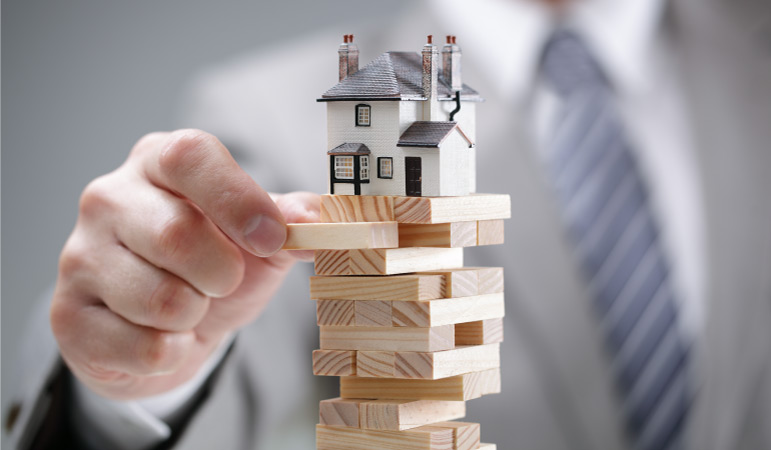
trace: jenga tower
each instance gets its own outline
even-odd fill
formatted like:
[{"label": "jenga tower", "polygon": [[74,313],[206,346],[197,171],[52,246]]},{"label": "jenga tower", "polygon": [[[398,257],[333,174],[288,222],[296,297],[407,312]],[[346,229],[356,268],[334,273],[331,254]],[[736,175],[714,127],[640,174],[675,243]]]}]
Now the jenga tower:
[{"label": "jenga tower", "polygon": [[420,54],[388,52],[358,71],[358,52],[349,34],[340,48],[340,82],[318,100],[328,102],[330,195],[321,197],[321,224],[290,225],[286,249],[317,249],[310,295],[316,302],[321,348],[313,353],[313,374],[340,377],[340,397],[320,402],[316,449],[421,450],[495,449],[495,444],[480,444],[480,424],[457,421],[466,415],[465,401],[501,391],[500,344],[503,339],[504,294],[502,268],[463,267],[463,247],[503,243],[503,219],[511,217],[509,195],[475,194],[475,102],[481,100],[477,93],[460,82],[460,49],[450,35],[444,48],[445,70],[439,71],[439,53],[430,36]]}]

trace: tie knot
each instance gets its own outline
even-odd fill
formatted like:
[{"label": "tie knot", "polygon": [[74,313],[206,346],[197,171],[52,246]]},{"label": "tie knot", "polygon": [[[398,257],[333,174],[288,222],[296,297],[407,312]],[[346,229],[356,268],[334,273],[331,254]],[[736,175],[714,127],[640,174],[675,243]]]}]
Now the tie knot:
[{"label": "tie knot", "polygon": [[606,82],[605,76],[584,42],[576,33],[568,30],[556,30],[546,43],[542,54],[541,67],[544,77],[560,96],[566,97],[577,91],[605,86]]}]

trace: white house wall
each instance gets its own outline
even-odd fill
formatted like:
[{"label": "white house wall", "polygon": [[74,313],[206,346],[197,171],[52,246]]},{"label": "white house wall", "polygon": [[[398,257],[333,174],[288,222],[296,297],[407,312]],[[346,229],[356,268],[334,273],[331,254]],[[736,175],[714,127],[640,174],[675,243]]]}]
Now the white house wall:
[{"label": "white house wall", "polygon": [[439,195],[444,196],[461,196],[470,194],[469,183],[469,173],[468,156],[469,147],[468,143],[456,129],[444,141],[441,145],[439,152],[440,156],[439,169],[441,174],[440,181]]}]

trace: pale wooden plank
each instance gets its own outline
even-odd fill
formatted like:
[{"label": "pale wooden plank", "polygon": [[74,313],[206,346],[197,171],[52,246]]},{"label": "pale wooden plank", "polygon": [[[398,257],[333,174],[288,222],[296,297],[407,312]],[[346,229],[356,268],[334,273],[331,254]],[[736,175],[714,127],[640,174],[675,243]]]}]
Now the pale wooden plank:
[{"label": "pale wooden plank", "polygon": [[411,429],[441,421],[447,421],[464,417],[466,412],[465,407],[465,402],[459,401],[413,400],[366,400],[359,403],[359,419],[360,427],[364,429],[381,430],[391,430],[395,431]]},{"label": "pale wooden plank", "polygon": [[322,349],[333,350],[369,350],[392,351],[440,351],[454,348],[454,324],[430,328],[386,327],[348,327],[320,326],[320,343]]},{"label": "pale wooden plank", "polygon": [[480,424],[476,423],[444,421],[432,424],[429,426],[438,429],[449,429],[453,430],[453,450],[476,450],[480,443]]},{"label": "pale wooden plank", "polygon": [[511,218],[510,205],[510,196],[506,194],[473,194],[468,196],[454,197],[395,197],[393,201],[395,220],[400,223],[439,223],[486,220]]},{"label": "pale wooden plank", "polygon": [[313,276],[310,280],[311,299],[368,300],[424,300],[444,298],[444,276],[439,274],[427,274],[412,275],[372,276]]},{"label": "pale wooden plank", "polygon": [[504,293],[496,293],[466,297],[420,301],[392,302],[393,326],[424,327],[430,327],[503,317],[505,313]]},{"label": "pale wooden plank", "polygon": [[379,300],[367,300],[365,301],[354,301],[354,314],[355,318],[354,322],[356,326],[392,326],[392,302]]},{"label": "pale wooden plank", "polygon": [[313,371],[314,375],[336,376],[351,376],[356,375],[356,351],[324,350],[314,350],[313,355]]},{"label": "pale wooden plank", "polygon": [[446,248],[476,246],[478,241],[477,232],[477,222],[473,221],[469,222],[460,222],[433,224],[399,224],[398,229],[400,247],[439,247]]},{"label": "pale wooden plank", "polygon": [[447,428],[435,428],[423,430],[421,426],[410,430],[398,431],[363,430],[355,428],[343,427],[336,427],[318,424],[316,430],[316,446],[317,450],[453,450],[454,430]]},{"label": "pale wooden plank", "polygon": [[500,344],[489,344],[483,345],[461,347],[445,351],[431,352],[396,352],[394,361],[393,378],[430,379],[440,379],[472,372],[476,372],[500,367]]},{"label": "pale wooden plank", "polygon": [[479,345],[503,342],[503,318],[497,318],[457,324],[455,326],[455,336],[456,346],[465,345]]},{"label": "pale wooden plank", "polygon": [[400,248],[395,249],[332,250],[317,250],[315,254],[315,271],[317,275],[388,275],[463,267],[463,248]]},{"label": "pale wooden plank", "polygon": [[363,377],[386,377],[393,378],[395,366],[395,352],[391,351],[358,351],[356,354],[356,375]]},{"label": "pale wooden plank", "polygon": [[483,371],[464,374],[435,380],[413,379],[403,379],[360,377],[340,377],[340,395],[344,398],[400,399],[448,400],[463,401],[478,398],[484,395],[500,393],[501,385],[500,369],[492,369]]},{"label": "pale wooden plank", "polygon": [[477,221],[477,240],[476,245],[482,246],[485,245],[495,245],[504,243],[504,221],[500,219],[495,220]]},{"label": "pale wooden plank", "polygon": [[398,248],[399,244],[398,224],[394,222],[360,222],[356,223],[313,223],[287,224],[287,238],[282,249],[293,250],[340,249]]},{"label": "pale wooden plank", "polygon": [[321,401],[319,405],[319,423],[325,425],[360,428],[360,404],[370,400],[333,398]]},{"label": "pale wooden plank", "polygon": [[317,325],[351,326],[355,324],[355,302],[346,300],[316,300],[317,308]]},{"label": "pale wooden plank", "polygon": [[478,276],[478,288],[479,294],[487,294],[504,292],[504,275],[502,267],[486,267],[482,268],[473,268],[476,272]]},{"label": "pale wooden plank", "polygon": [[393,197],[387,196],[355,196],[333,195],[321,195],[320,221],[325,222],[339,223],[344,222],[371,222],[394,221],[394,217]]},{"label": "pale wooden plank", "polygon": [[465,297],[477,295],[479,290],[478,270],[460,267],[446,270],[442,269],[427,271],[421,274],[438,274],[444,277],[444,298],[461,297]]},{"label": "pale wooden plank", "polygon": [[477,446],[477,450],[497,450],[497,448],[496,444],[488,443],[481,443]]}]

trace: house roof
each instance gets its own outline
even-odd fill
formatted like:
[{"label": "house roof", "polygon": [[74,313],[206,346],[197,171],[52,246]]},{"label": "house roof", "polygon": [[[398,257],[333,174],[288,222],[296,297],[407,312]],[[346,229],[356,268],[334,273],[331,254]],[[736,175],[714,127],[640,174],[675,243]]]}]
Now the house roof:
[{"label": "house roof", "polygon": [[475,145],[460,128],[456,122],[436,121],[416,121],[401,135],[397,144],[398,147],[438,147],[453,130],[457,129],[463,138],[469,143],[469,148]]},{"label": "house roof", "polygon": [[361,143],[344,143],[328,151],[328,155],[367,155],[371,153],[370,149],[365,145]]},{"label": "house roof", "polygon": [[[424,100],[422,88],[422,56],[415,52],[386,52],[353,74],[348,76],[323,94],[317,101],[366,100]],[[455,94],[440,74],[437,89],[439,100],[453,100]],[[461,91],[461,100],[476,101],[483,101],[477,91],[464,84]]]}]

